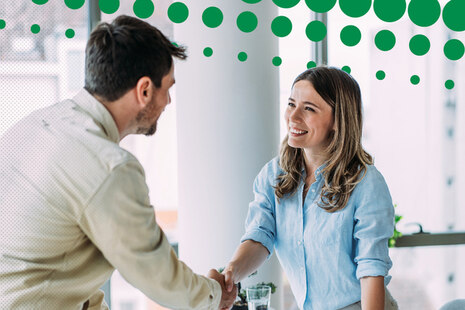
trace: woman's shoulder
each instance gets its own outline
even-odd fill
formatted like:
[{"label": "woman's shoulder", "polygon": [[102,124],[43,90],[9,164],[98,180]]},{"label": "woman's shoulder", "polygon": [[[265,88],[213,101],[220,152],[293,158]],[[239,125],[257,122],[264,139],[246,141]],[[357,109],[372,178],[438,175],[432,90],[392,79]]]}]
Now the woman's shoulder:
[{"label": "woman's shoulder", "polygon": [[378,188],[381,186],[386,186],[386,182],[383,176],[379,170],[374,166],[376,165],[365,165],[365,168],[361,168],[363,169],[360,176],[360,181],[357,185],[356,187],[360,189],[373,189]]},{"label": "woman's shoulder", "polygon": [[257,177],[262,180],[266,180],[270,183],[274,184],[274,182],[278,176],[282,174],[283,172],[279,164],[279,156],[276,156],[265,164],[262,168]]}]

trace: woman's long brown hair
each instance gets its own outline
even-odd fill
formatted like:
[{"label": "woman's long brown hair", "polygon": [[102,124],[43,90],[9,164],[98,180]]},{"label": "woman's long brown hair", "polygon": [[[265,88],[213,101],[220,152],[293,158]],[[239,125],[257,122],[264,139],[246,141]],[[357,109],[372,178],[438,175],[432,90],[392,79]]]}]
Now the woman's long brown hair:
[{"label": "woman's long brown hair", "polygon": [[[362,118],[361,95],[358,83],[348,74],[340,69],[328,67],[316,67],[305,71],[296,78],[293,85],[299,81],[306,80],[310,82],[321,97],[331,106],[335,124],[335,130],[331,132],[329,144],[325,151],[327,155],[326,165],[322,171],[324,178],[324,183],[321,193],[321,201],[320,206],[330,213],[343,209],[346,205],[355,186],[359,183],[366,173],[366,166],[373,164],[372,158],[363,148],[361,143],[362,133]],[[278,176],[274,194],[280,199],[287,194],[293,195],[297,190],[302,177],[302,172],[305,166],[303,149],[288,146],[288,137],[287,135],[281,146],[279,164],[284,173]]]}]

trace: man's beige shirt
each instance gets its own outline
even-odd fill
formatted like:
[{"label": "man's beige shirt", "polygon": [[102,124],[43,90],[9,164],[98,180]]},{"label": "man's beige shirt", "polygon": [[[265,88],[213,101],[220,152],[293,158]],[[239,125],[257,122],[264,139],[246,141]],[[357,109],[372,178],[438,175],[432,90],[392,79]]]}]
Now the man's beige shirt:
[{"label": "man's beige shirt", "polygon": [[126,280],[153,300],[171,309],[217,309],[221,298],[221,287],[217,282],[195,274],[182,262],[178,260],[166,237],[157,224],[153,208],[150,203],[143,169],[137,159],[119,146],[119,134],[114,120],[105,107],[84,89],[71,100],[64,101],[33,113],[8,130],[0,139],[0,309],[81,309],[89,299],[89,309],[107,309],[100,288],[116,268]]}]

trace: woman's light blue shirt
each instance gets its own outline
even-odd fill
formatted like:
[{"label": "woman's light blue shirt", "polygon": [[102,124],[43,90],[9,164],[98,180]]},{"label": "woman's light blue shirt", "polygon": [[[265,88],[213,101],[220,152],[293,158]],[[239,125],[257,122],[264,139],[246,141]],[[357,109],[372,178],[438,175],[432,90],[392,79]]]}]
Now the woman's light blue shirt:
[{"label": "woman's light blue shirt", "polygon": [[266,164],[256,178],[254,184],[254,201],[250,203],[246,226],[246,232],[240,241],[253,240],[261,243],[272,253],[274,248],[288,279],[300,309],[334,310],[339,309],[361,300],[360,278],[367,276],[384,276],[386,286],[390,280],[388,272],[392,265],[388,251],[388,239],[392,236],[394,228],[394,210],[390,194],[384,178],[374,166],[368,166],[365,176],[354,189],[345,208],[334,213],[328,213],[317,205],[320,201],[320,195],[324,180],[321,166],[315,173],[316,181],[312,184],[303,204],[303,191],[305,176],[305,171],[296,193],[292,196],[287,195],[278,202],[273,186],[277,184],[277,176],[283,172],[279,165],[279,159],[275,158]]}]

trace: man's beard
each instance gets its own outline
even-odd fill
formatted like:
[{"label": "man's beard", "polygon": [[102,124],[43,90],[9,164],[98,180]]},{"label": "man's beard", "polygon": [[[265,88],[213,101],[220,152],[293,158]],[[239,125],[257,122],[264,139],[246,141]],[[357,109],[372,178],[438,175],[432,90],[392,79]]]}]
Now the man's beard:
[{"label": "man's beard", "polygon": [[[144,123],[150,120],[151,119],[150,115],[153,115],[153,111],[155,108],[155,104],[150,103],[150,104],[145,107],[142,111],[140,111],[136,117],[136,121],[139,123]],[[143,134],[147,136],[151,136],[152,135],[156,132],[157,126],[158,116],[157,119],[149,126],[151,127],[138,127],[136,131],[137,134]]]}]

